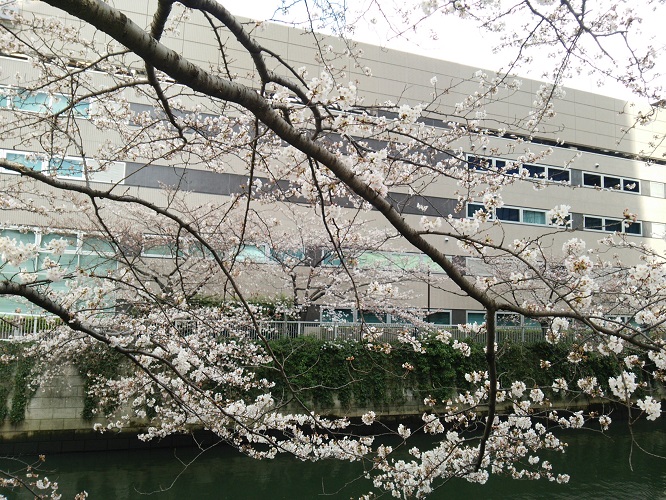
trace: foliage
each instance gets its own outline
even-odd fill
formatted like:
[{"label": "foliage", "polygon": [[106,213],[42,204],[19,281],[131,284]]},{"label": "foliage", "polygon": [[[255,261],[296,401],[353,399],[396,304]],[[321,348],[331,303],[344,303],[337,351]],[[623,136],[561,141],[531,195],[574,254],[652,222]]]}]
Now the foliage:
[{"label": "foliage", "polygon": [[101,411],[103,415],[109,415],[118,408],[118,398],[105,394],[103,398],[97,386],[109,380],[117,380],[121,374],[127,371],[127,361],[123,356],[116,352],[97,345],[92,345],[82,352],[74,360],[75,365],[83,381],[84,395],[84,407],[82,411],[82,418],[88,420],[93,419],[97,413]]},{"label": "foliage", "polygon": [[[299,396],[309,401],[318,412],[339,414],[353,408],[359,410],[374,408],[387,413],[406,403],[406,395],[410,394],[418,404],[428,396],[442,402],[455,396],[458,392],[471,389],[473,385],[465,377],[468,373],[484,369],[485,361],[482,343],[470,342],[472,354],[467,358],[449,345],[433,340],[423,342],[425,352],[417,353],[394,344],[388,355],[371,351],[357,341],[334,342],[305,337],[271,341],[271,347],[292,386],[297,388]],[[574,401],[562,393],[554,392],[549,387],[553,379],[560,378],[567,380],[592,376],[601,381],[603,389],[608,392],[608,379],[621,373],[624,368],[622,360],[612,356],[601,356],[594,352],[575,367],[565,362],[570,346],[543,343],[503,344],[498,354],[498,367],[501,381],[523,380],[528,387],[544,388],[552,400]],[[273,369],[262,369],[261,374],[275,382],[273,393],[278,399],[289,398],[290,392],[283,378],[276,377]],[[572,394],[582,407],[593,401],[589,394]],[[543,362],[547,360],[558,360],[545,368]],[[644,372],[639,380],[651,383]],[[340,408],[334,407],[337,398]]]},{"label": "foliage", "polygon": [[[21,423],[25,418],[25,412],[31,397],[34,393],[35,389],[31,383],[34,376],[33,369],[35,365],[35,359],[27,354],[25,347],[21,343],[3,342],[0,346],[0,376],[1,380],[0,387],[0,423],[8,417],[11,424],[16,425]],[[9,406],[10,400],[11,395],[11,406]]]}]

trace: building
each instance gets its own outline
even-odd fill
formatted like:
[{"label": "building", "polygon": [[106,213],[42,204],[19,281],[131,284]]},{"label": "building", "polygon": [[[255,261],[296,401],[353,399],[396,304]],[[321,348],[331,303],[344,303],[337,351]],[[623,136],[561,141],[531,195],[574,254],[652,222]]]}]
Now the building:
[{"label": "building", "polygon": [[[666,254],[666,178],[664,174],[665,144],[652,142],[666,131],[664,112],[636,127],[637,113],[620,100],[569,89],[554,102],[558,114],[535,130],[528,120],[536,97],[552,90],[535,81],[505,81],[498,85],[499,98],[487,98],[457,114],[456,107],[482,88],[482,95],[497,83],[479,69],[360,44],[360,51],[334,63],[345,68],[344,82],[353,81],[366,107],[390,101],[410,106],[425,105],[418,122],[431,129],[449,131],[453,120],[471,129],[477,126],[491,131],[488,135],[465,134],[446,146],[458,155],[458,166],[473,172],[500,171],[508,178],[519,173],[514,160],[527,172],[528,182],[515,182],[503,191],[503,204],[489,212],[488,234],[507,241],[549,235],[551,249],[559,249],[572,232],[552,225],[552,208],[570,205],[570,228],[591,247],[604,235],[615,235],[637,245],[645,244],[662,256]],[[63,67],[84,69],[106,44],[105,38],[39,2],[18,2],[14,12],[41,18],[64,20],[79,33],[61,46],[43,46],[49,56],[36,61],[32,54],[7,51],[1,57],[0,113],[5,116],[0,132],[0,157],[64,181],[142,198],[158,206],[167,206],[175,189],[189,193],[177,213],[191,214],[207,204],[227,203],[238,194],[272,182],[263,172],[249,178],[247,159],[225,158],[194,148],[178,155],[151,150],[151,134],[167,122],[144,92],[112,90],[104,100],[92,97],[97,89],[119,86],[146,71],[136,59],[123,56],[125,74],[98,62],[73,89],[71,78],[58,81],[57,74]],[[151,221],[142,226],[141,211],[113,213],[118,228],[112,242],[100,232],[98,220],[88,228],[72,202],[61,212],[46,202],[49,188],[18,179],[17,174],[3,169],[0,182],[12,201],[22,192],[24,206],[6,202],[2,216],[3,236],[37,247],[33,260],[16,267],[7,262],[1,271],[12,280],[20,271],[47,280],[44,260],[55,254],[51,242],[64,235],[69,243],[58,255],[61,266],[70,270],[80,267],[101,274],[139,260],[151,270],[142,277],[161,293],[178,293],[183,284],[170,281],[174,261],[187,266],[187,260],[206,253],[194,240],[186,249],[168,228]],[[241,265],[251,265],[263,278],[239,278],[246,293],[264,298],[300,293],[287,278],[296,271],[302,280],[315,268],[322,272],[316,279],[331,280],[342,271],[340,259],[331,250],[312,242],[322,238],[322,229],[295,237],[288,231],[264,237],[258,224],[234,248],[233,237],[219,243]],[[485,314],[474,300],[454,292],[437,267],[403,242],[389,240],[382,245],[356,246],[348,257],[350,266],[362,271],[393,270],[416,272],[399,285],[404,293],[395,301],[408,309],[420,309],[427,318],[440,324],[481,323]],[[201,66],[234,75],[241,83],[253,83],[253,70],[241,46],[229,38],[224,60],[204,18],[194,15],[165,36],[165,43]],[[417,194],[402,186],[389,191],[389,197],[414,226],[424,216],[437,220],[469,218],[485,205],[474,195],[460,208],[455,179],[434,176],[421,182]],[[312,40],[295,29],[268,24],[253,34],[261,42],[270,43],[294,69],[307,66],[311,77],[323,71],[324,63],[315,61]],[[361,314],[345,286],[322,294],[322,286],[308,289],[302,303],[310,306],[303,317],[325,321],[359,321]],[[238,125],[221,124],[220,109],[164,80],[171,96],[183,99],[175,117],[185,120],[193,109],[209,134]],[[285,194],[284,204],[257,205],[264,215],[272,213],[283,227],[294,229],[313,215],[304,208],[302,191]],[[485,263],[464,253],[449,236],[432,236],[431,241],[471,276],[493,274]],[[187,280],[187,289],[218,295],[225,287],[195,263]],[[148,2],[115,1],[140,26],[150,26],[153,10]],[[0,302],[0,313],[30,312],[25,304],[5,296]],[[397,321],[390,312],[365,312],[364,321]],[[369,215],[366,226],[379,233],[388,227],[382,218]],[[534,324],[530,319],[507,315],[502,324]],[[341,211],[356,211],[354,203],[338,200]],[[424,103],[434,102],[449,113],[431,112]],[[214,229],[220,233],[234,230],[231,220]],[[132,117],[121,132],[114,121],[126,120],[128,110]],[[430,151],[425,160],[437,162],[443,153]],[[66,280],[49,284],[55,290],[66,291]],[[382,111],[389,120],[401,113],[399,107],[393,112]],[[338,53],[335,40],[329,40],[332,56]],[[77,35],[93,40],[90,46],[83,45]],[[242,123],[237,112],[231,111],[232,122]],[[39,74],[51,83],[41,88]],[[58,120],[68,121],[65,128],[53,124]],[[40,34],[49,32],[44,24],[39,24]],[[64,53],[71,59],[59,65]],[[42,201],[46,210],[34,209]]]}]

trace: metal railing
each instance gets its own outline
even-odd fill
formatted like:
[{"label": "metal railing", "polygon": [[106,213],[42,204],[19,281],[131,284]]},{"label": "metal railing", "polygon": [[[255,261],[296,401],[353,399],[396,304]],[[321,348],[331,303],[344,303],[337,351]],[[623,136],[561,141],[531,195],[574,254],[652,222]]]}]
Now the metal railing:
[{"label": "metal railing", "polygon": [[10,340],[23,337],[30,334],[34,334],[41,331],[53,328],[56,324],[60,324],[60,320],[52,316],[40,316],[20,314],[8,314],[0,316],[0,340]]},{"label": "metal railing", "polygon": [[[407,337],[421,338],[436,333],[440,330],[451,335],[451,340],[471,340],[486,343],[486,333],[471,335],[455,326],[436,325],[426,328],[403,324],[331,323],[299,321],[273,321],[260,323],[261,336],[271,340],[286,338],[309,337],[326,341],[368,341],[381,343],[398,341]],[[540,328],[516,327],[498,327],[496,342],[533,343],[543,341],[545,337],[543,332]],[[183,334],[195,333],[202,326],[207,330],[211,330],[211,324],[202,325],[195,320],[178,320],[176,324],[177,330]],[[257,340],[259,336],[253,327],[234,328],[234,333],[240,333]],[[215,333],[221,337],[230,336],[230,332],[222,328]]]},{"label": "metal railing", "polygon": [[[453,340],[472,340],[483,343],[487,342],[485,333],[470,335],[456,326],[434,325],[426,329],[404,324],[331,323],[300,321],[271,321],[260,323],[260,335],[271,340],[286,338],[309,337],[326,341],[348,341],[385,343],[398,341],[407,337],[423,338],[438,331],[448,332]],[[13,314],[0,316],[0,340],[11,340],[52,328],[61,322],[55,317]],[[545,340],[541,329],[522,327],[498,327],[496,343],[512,342],[517,343],[532,343]],[[193,334],[203,329],[222,338],[232,334],[223,325],[217,330],[214,323],[185,319],[175,320],[174,325],[180,334],[185,335]],[[234,327],[234,334],[241,333],[253,340],[261,337],[253,327]]]}]

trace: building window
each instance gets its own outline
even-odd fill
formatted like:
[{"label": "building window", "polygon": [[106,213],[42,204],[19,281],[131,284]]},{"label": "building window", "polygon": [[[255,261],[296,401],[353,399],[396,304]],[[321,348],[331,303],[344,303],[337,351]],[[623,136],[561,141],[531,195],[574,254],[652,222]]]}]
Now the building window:
[{"label": "building window", "polygon": [[5,155],[6,160],[18,163],[32,170],[41,171],[43,162],[36,155],[28,153],[18,152],[7,152]]},{"label": "building window", "polygon": [[510,207],[501,207],[495,209],[495,217],[500,220],[512,222],[521,222],[520,211],[519,209]]},{"label": "building window", "polygon": [[666,224],[664,223],[658,223],[654,222],[651,224],[652,228],[652,232],[651,236],[654,238],[658,238],[661,239],[666,238]]},{"label": "building window", "polygon": [[486,315],[485,312],[480,311],[469,311],[465,314],[467,314],[467,323],[470,324],[480,324],[478,325],[485,323],[486,319]]},{"label": "building window", "polygon": [[608,189],[640,194],[640,181],[633,179],[624,178],[613,176],[584,172],[583,175],[583,186]]},{"label": "building window", "polygon": [[[64,95],[60,94],[49,94],[45,92],[35,92],[19,88],[3,87],[0,91],[0,107],[35,113],[52,114],[62,113],[71,103],[70,99]],[[84,118],[89,118],[90,104],[87,100],[82,100],[74,104],[73,109],[74,116]]]},{"label": "building window", "polygon": [[585,230],[611,232],[624,233],[638,236],[642,235],[642,224],[639,220],[628,225],[628,221],[624,221],[619,219],[591,216],[584,216],[584,221],[583,226]]},{"label": "building window", "polygon": [[[519,174],[519,168],[511,166],[507,169],[507,161],[502,159],[487,157],[482,157],[467,155],[467,165],[469,169],[480,171],[491,171],[515,175]],[[570,174],[569,170],[546,166],[530,164],[523,164],[522,169],[526,170],[531,178],[545,179],[555,182],[570,182]]]},{"label": "building window", "polygon": [[49,162],[49,171],[55,173],[59,176],[64,177],[69,177],[81,179],[83,178],[84,166],[84,160],[67,157],[65,158],[52,158]]},{"label": "building window", "polygon": [[522,212],[523,219],[523,223],[530,224],[546,225],[546,213],[542,211],[523,209]]},{"label": "building window", "polygon": [[[96,159],[67,156],[63,158],[54,157],[49,159],[43,154],[12,150],[0,150],[0,157],[12,162],[20,164],[29,169],[39,172],[45,172],[66,178],[83,180],[85,172],[87,178],[91,181],[105,183],[124,183],[126,163],[122,162],[101,162]],[[17,174],[17,172],[0,168],[0,173],[11,174]]]},{"label": "building window", "polygon": [[[548,224],[546,215],[546,211],[541,210],[529,209],[518,207],[504,206],[495,209],[489,214],[491,219],[496,219],[509,222],[528,224],[544,225]],[[482,211],[486,212],[487,210],[481,203],[468,203],[467,208],[467,217],[472,218],[477,211]]]},{"label": "building window", "polygon": [[431,313],[426,316],[426,321],[433,324],[440,325],[447,325],[447,326],[451,325],[451,311],[440,311]]}]

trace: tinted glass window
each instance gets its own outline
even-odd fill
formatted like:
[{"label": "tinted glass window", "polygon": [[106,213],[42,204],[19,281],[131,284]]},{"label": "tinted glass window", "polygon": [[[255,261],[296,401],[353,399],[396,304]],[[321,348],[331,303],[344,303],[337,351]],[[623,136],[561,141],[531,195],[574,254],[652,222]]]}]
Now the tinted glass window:
[{"label": "tinted glass window", "polygon": [[584,173],[583,178],[583,184],[586,186],[601,187],[601,175],[594,174]]}]

